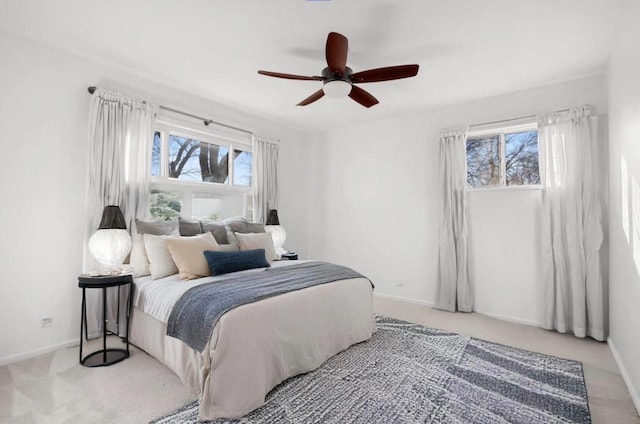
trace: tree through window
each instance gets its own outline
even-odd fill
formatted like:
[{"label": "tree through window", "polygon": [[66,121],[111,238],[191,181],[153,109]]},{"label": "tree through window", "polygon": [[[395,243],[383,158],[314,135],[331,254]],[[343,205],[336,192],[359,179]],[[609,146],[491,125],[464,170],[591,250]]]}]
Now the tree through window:
[{"label": "tree through window", "polygon": [[226,183],[229,175],[229,148],[226,146],[222,146],[185,137],[170,135],[168,144],[169,154],[169,164],[168,177],[173,178],[195,181],[221,183]]},{"label": "tree through window", "polygon": [[525,185],[540,184],[538,149],[538,130],[505,134],[505,179],[506,185]]},{"label": "tree through window", "polygon": [[538,146],[538,133],[536,129],[529,129],[517,131],[507,130],[486,135],[468,137],[466,146],[467,164],[467,183],[472,187],[509,186],[535,185],[540,184]]}]

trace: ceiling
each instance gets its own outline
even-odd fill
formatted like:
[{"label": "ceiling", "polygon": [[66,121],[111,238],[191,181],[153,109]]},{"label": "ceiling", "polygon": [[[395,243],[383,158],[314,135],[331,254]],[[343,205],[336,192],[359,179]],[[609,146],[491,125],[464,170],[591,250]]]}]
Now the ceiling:
[{"label": "ceiling", "polygon": [[[0,4],[0,29],[54,45],[84,56],[117,66],[216,101],[261,114],[300,128],[320,130],[378,119],[422,109],[439,107],[603,72],[616,31],[618,0],[251,0],[3,0]],[[349,99],[324,98],[308,106],[296,107],[297,103],[321,87],[321,82],[285,80],[257,75],[258,69],[317,76],[325,66],[324,45],[329,31],[340,32],[350,39],[348,64],[355,72],[383,66],[418,63],[421,69],[417,77],[395,81],[360,85],[379,99],[380,103],[368,110]]]}]

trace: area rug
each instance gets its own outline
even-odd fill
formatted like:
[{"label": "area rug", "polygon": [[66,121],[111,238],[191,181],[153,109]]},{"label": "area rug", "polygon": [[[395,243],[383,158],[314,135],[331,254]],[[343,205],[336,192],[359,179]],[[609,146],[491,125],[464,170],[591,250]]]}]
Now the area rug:
[{"label": "area rug", "polygon": [[[208,421],[215,424],[230,423],[385,423],[521,423],[525,424],[558,423],[591,423],[581,363],[502,345],[384,317],[377,317],[377,331],[370,340],[353,346],[330,359],[319,369],[287,380],[272,390],[267,397],[265,405],[240,419]],[[152,424],[175,424],[198,423],[198,402],[193,402],[166,417],[156,420]]]}]

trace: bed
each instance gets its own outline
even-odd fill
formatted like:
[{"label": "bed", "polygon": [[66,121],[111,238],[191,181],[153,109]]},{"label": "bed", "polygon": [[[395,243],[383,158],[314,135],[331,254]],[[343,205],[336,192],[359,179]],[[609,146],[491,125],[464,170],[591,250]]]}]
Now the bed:
[{"label": "bed", "polygon": [[[316,369],[327,359],[354,344],[367,340],[375,330],[372,306],[372,285],[367,278],[349,278],[298,290],[237,307],[221,316],[213,328],[209,342],[201,352],[175,338],[167,336],[167,324],[173,306],[186,290],[222,277],[209,277],[186,281],[181,280],[177,274],[153,281],[148,277],[136,278],[130,329],[130,341],[175,372],[182,382],[192,388],[200,397],[200,419],[235,418],[242,416],[264,404],[266,394],[274,387],[289,377]],[[232,273],[247,279],[253,278],[264,269],[256,269]],[[272,263],[272,267],[285,267],[306,261],[281,261]]]}]

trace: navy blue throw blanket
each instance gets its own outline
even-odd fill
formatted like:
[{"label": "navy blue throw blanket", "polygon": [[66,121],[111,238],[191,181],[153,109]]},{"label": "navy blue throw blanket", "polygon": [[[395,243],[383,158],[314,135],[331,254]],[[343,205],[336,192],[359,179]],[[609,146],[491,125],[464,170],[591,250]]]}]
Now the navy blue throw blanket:
[{"label": "navy blue throw blanket", "polygon": [[168,320],[167,335],[179,339],[197,351],[203,351],[209,341],[213,328],[221,316],[233,308],[285,293],[344,279],[365,277],[352,269],[330,263],[313,261],[301,263],[289,266],[268,268],[260,272],[233,276],[220,280],[196,286],[186,291],[175,304]]}]

